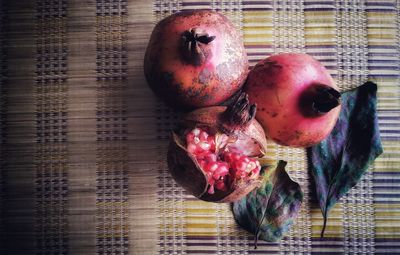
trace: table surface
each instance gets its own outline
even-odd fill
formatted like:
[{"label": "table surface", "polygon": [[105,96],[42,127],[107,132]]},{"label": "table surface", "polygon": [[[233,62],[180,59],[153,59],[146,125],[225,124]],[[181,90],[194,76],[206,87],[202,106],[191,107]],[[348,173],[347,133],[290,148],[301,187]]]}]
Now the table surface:
[{"label": "table surface", "polygon": [[[2,211],[0,228],[5,254],[284,254],[343,254],[400,253],[400,52],[399,1],[390,0],[374,1],[355,0],[333,1],[309,0],[211,0],[207,1],[185,0],[27,0],[27,1],[0,1],[0,140],[0,207]],[[190,9],[214,9],[228,16],[241,32],[251,65],[271,54],[281,52],[303,52],[313,55],[328,68],[342,91],[354,88],[371,79],[378,84],[378,113],[384,151],[358,185],[335,206],[330,215],[325,238],[319,238],[322,225],[322,216],[318,207],[311,198],[312,194],[304,150],[278,146],[269,142],[268,157],[287,160],[289,174],[301,184],[305,197],[299,217],[285,238],[277,243],[260,242],[258,249],[253,249],[253,236],[240,229],[235,223],[228,204],[205,203],[190,196],[174,183],[167,171],[166,152],[170,130],[179,117],[154,96],[145,82],[142,65],[145,48],[155,22],[172,13]]]}]

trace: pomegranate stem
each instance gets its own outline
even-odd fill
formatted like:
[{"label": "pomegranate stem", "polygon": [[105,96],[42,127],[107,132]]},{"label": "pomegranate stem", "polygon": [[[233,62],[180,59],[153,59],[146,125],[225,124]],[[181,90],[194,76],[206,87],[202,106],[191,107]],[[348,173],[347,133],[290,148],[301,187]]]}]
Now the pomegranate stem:
[{"label": "pomegranate stem", "polygon": [[195,28],[183,32],[182,36],[181,53],[184,61],[190,64],[197,66],[203,64],[209,53],[204,49],[204,45],[208,44],[215,39],[215,36],[210,36],[206,33],[203,34],[197,33]]}]

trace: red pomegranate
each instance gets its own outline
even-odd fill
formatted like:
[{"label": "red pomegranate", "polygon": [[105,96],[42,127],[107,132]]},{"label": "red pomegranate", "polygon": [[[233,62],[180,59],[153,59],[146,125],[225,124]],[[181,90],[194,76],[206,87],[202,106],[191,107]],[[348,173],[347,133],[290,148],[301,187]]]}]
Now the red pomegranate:
[{"label": "red pomegranate", "polygon": [[261,184],[260,172],[261,168],[258,158],[263,156],[266,150],[266,142],[265,135],[260,125],[254,118],[256,110],[255,105],[249,105],[247,96],[243,93],[231,107],[216,106],[198,109],[188,114],[185,118],[180,129],[173,135],[168,153],[168,163],[169,169],[174,179],[190,193],[203,200],[217,202],[232,202],[239,199]]},{"label": "red pomegranate", "polygon": [[248,74],[248,62],[240,34],[236,30],[233,24],[224,16],[216,12],[204,10],[186,11],[174,14],[160,21],[154,28],[145,54],[144,69],[146,80],[154,92],[168,104],[176,109],[190,109],[216,105],[220,104],[229,98],[241,88]]},{"label": "red pomegranate", "polygon": [[267,137],[282,145],[297,147],[308,147],[318,143],[326,137],[332,130],[337,120],[340,110],[340,94],[334,81],[323,65],[317,60],[306,54],[285,53],[272,56],[259,62],[249,74],[245,90],[248,93],[250,102],[258,105],[257,119],[263,127]]}]

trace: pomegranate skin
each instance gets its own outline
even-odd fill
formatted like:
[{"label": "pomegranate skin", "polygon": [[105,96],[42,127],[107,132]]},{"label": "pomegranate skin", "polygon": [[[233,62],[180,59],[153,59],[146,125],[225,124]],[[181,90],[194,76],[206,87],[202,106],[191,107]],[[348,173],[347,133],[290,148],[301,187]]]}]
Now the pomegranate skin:
[{"label": "pomegranate skin", "polygon": [[[245,90],[248,94],[250,103],[256,103],[258,107],[258,111],[256,115],[257,119],[263,127],[267,137],[279,144],[287,146],[298,147],[309,147],[322,141],[332,130],[337,120],[340,110],[340,94],[334,81],[323,65],[318,61],[306,54],[290,53],[285,53],[271,56],[259,62],[249,74]],[[323,104],[318,104],[318,100],[325,100]]]},{"label": "pomegranate skin", "polygon": [[[242,88],[249,69],[247,56],[242,41],[241,36],[230,21],[224,15],[208,10],[198,10],[194,11],[185,11],[174,14],[162,20],[155,26],[146,50],[144,61],[144,71],[147,82],[153,91],[170,106],[176,109],[192,110],[197,108],[218,105],[228,99]],[[185,44],[184,38],[189,38],[193,39]]]}]

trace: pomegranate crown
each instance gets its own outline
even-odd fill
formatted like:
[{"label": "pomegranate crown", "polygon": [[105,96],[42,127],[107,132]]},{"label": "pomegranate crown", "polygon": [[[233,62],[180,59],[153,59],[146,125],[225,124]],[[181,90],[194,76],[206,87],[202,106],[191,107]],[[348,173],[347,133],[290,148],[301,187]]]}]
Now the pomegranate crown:
[{"label": "pomegranate crown", "polygon": [[198,66],[204,63],[205,59],[210,55],[209,51],[205,49],[204,45],[207,45],[214,40],[217,36],[210,36],[206,33],[197,33],[196,28],[192,28],[183,32],[181,37],[182,41],[181,46],[181,53],[184,61],[193,65]]}]

